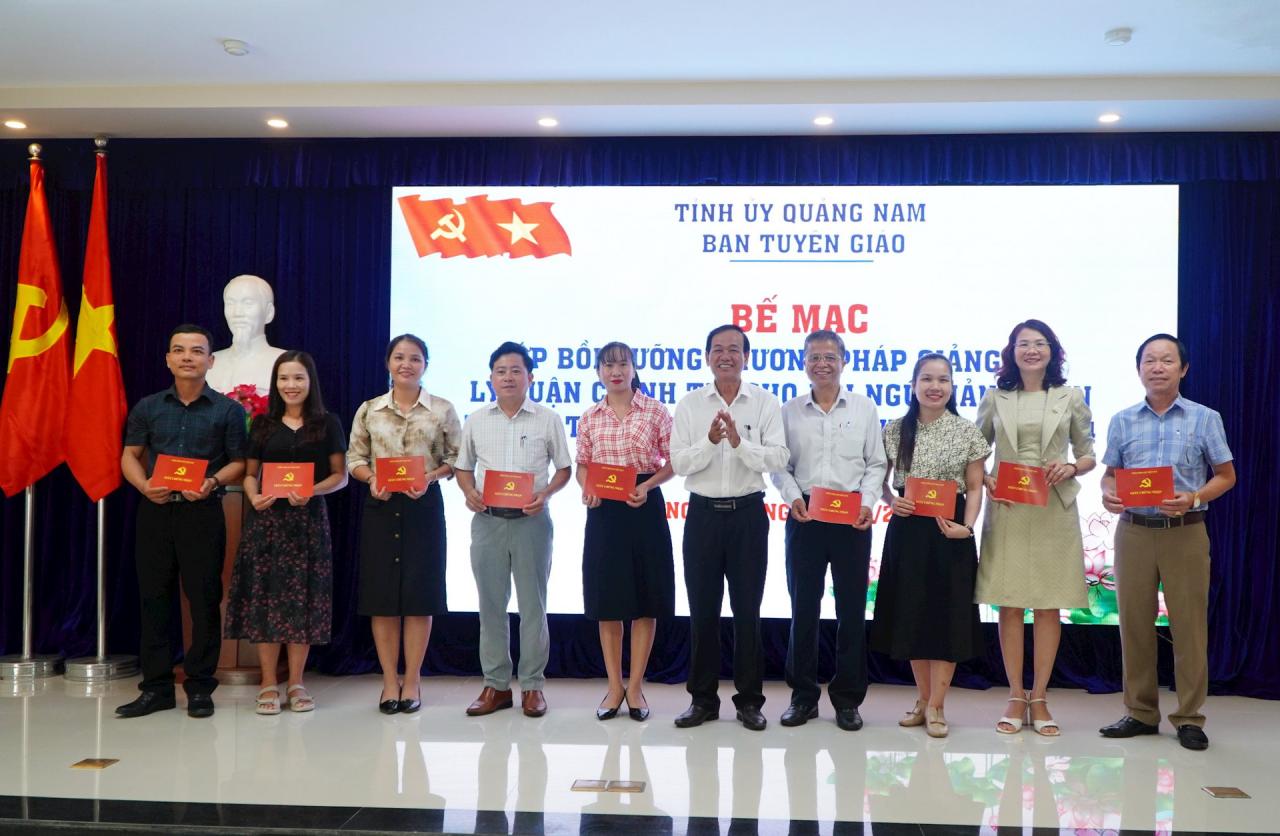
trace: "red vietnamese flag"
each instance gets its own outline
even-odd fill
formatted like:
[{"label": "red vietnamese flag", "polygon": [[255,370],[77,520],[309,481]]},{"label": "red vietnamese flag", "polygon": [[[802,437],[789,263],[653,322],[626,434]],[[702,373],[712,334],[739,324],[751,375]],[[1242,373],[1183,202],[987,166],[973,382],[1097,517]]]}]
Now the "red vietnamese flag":
[{"label": "red vietnamese flag", "polygon": [[127,412],[127,406],[118,356],[107,230],[106,161],[104,153],[98,152],[96,162],[96,176],[85,257],[83,287],[77,323],[66,445],[66,461],[86,494],[95,502],[117,488],[121,481],[122,432]]},{"label": "red vietnamese flag", "polygon": [[64,461],[63,430],[67,413],[70,367],[67,307],[63,299],[59,269],[44,186],[44,171],[38,158],[30,162],[31,187],[19,258],[16,301],[3,397],[0,407],[0,487],[9,496],[16,495]]},{"label": "red vietnamese flag", "polygon": [[519,199],[491,200],[485,195],[471,196],[461,205],[448,198],[424,199],[416,195],[399,198],[401,210],[418,254],[422,257],[438,253],[443,257],[465,256],[470,258],[508,254],[511,258],[530,256],[541,258],[557,254],[571,255],[571,246],[567,234],[551,211],[552,204],[548,202],[525,204]]}]

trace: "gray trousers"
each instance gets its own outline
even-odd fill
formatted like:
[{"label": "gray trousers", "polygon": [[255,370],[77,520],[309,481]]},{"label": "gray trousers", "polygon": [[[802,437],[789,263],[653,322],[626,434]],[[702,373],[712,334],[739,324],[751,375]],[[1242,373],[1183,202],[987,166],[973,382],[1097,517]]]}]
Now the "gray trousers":
[{"label": "gray trousers", "polygon": [[470,557],[478,592],[480,626],[479,653],[486,686],[505,691],[510,687],[512,665],[507,607],[514,578],[520,622],[519,680],[522,691],[543,690],[544,672],[549,656],[549,634],[546,616],[547,586],[551,564],[553,528],[549,513],[545,510],[536,516],[511,519],[496,518],[483,513],[475,514],[472,519]]}]

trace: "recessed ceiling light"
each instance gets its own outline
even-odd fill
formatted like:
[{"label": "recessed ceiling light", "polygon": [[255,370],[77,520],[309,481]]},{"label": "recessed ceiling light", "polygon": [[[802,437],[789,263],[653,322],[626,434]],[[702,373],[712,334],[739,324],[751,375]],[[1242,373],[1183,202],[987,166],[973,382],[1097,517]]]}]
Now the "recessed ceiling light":
[{"label": "recessed ceiling light", "polygon": [[824,115],[813,118],[813,124],[817,126],[824,127],[832,125],[835,121],[832,117]]},{"label": "recessed ceiling light", "polygon": [[27,128],[27,123],[14,119],[4,121],[4,127],[15,130],[22,130]]},{"label": "recessed ceiling light", "polygon": [[267,125],[275,129],[284,129],[290,125],[286,120],[279,118],[271,118],[266,121]]},{"label": "recessed ceiling light", "polygon": [[1133,33],[1133,29],[1129,27],[1118,27],[1107,31],[1104,35],[1104,42],[1110,45],[1123,45],[1127,44],[1131,41]]},{"label": "recessed ceiling light", "polygon": [[1108,112],[1103,114],[1098,117],[1098,122],[1105,124],[1110,124],[1115,123],[1121,120],[1120,114]]},{"label": "recessed ceiling light", "polygon": [[249,54],[248,44],[242,40],[234,39],[223,39],[221,44],[225,52],[229,55],[239,57]]},{"label": "recessed ceiling light", "polygon": [[543,117],[538,120],[538,125],[545,128],[552,128],[557,127],[559,123],[557,119],[553,117]]}]

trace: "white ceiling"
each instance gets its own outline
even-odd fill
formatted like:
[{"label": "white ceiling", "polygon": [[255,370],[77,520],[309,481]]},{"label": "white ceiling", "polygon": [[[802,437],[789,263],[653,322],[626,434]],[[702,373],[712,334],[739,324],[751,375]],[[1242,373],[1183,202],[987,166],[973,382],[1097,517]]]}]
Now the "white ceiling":
[{"label": "white ceiling", "polygon": [[[604,0],[471,0],[451,3],[440,0],[216,0],[0,0],[0,120],[18,118],[30,125],[22,136],[368,136],[672,135],[850,133],[954,133],[1115,130],[1280,130],[1280,0],[981,0],[917,0],[896,5],[852,0],[609,3]],[[1103,32],[1120,25],[1134,28],[1133,41],[1123,48],[1104,44]],[[251,54],[232,58],[220,47],[224,37],[247,41]],[[1096,116],[1111,109],[1124,117],[1116,126],[1098,126]],[[282,133],[264,126],[267,116],[283,116],[292,126]],[[810,123],[818,113],[833,116],[836,124],[821,130]],[[562,123],[550,131],[535,124],[545,114]]]}]

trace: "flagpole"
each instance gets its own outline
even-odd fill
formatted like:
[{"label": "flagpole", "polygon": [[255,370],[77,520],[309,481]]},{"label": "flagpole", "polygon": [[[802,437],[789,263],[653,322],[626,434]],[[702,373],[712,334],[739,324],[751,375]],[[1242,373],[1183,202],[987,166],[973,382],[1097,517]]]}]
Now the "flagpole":
[{"label": "flagpole", "polygon": [[[106,655],[106,575],[105,556],[106,530],[105,497],[96,503],[97,517],[97,656],[71,659],[65,665],[65,678],[69,681],[93,684],[110,680],[132,677],[138,673],[138,657],[131,655]],[[94,692],[86,692],[85,696],[93,696]]]},{"label": "flagpole", "polygon": [[35,500],[34,485],[28,485],[25,490],[25,518],[23,548],[23,598],[22,651],[20,655],[8,655],[0,658],[0,679],[34,679],[50,677],[57,674],[63,658],[57,655],[32,655],[33,598],[33,579]]},{"label": "flagpole", "polygon": [[[97,574],[97,637],[96,656],[73,659],[66,663],[66,680],[91,684],[137,675],[138,670],[138,657],[130,655],[120,655],[108,656],[106,646],[106,565],[105,560],[106,526],[105,497],[96,501],[97,515],[96,568]],[[99,136],[94,139],[96,157],[105,157],[108,141],[106,137]]]}]

